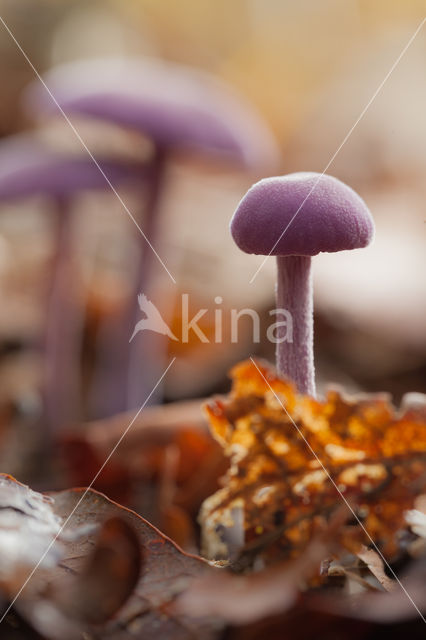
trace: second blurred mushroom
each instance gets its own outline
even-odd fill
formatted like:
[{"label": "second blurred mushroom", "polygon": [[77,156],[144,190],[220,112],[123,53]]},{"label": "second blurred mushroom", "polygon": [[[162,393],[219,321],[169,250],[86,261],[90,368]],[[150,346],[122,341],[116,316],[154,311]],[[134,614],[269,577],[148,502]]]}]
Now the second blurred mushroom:
[{"label": "second blurred mushroom", "polygon": [[[127,316],[113,334],[110,330],[105,334],[103,352],[107,356],[102,365],[99,394],[103,414],[110,414],[140,405],[152,389],[163,369],[164,339],[156,335],[139,336],[139,350],[129,348],[128,341],[139,311],[136,300],[137,290],[146,293],[156,259],[153,250],[158,248],[158,218],[159,200],[163,189],[167,157],[178,151],[207,155],[222,161],[227,160],[248,170],[273,168],[278,162],[279,154],[274,138],[260,116],[228,87],[208,74],[176,64],[152,59],[113,59],[109,58],[71,63],[52,70],[45,76],[46,84],[65,113],[107,121],[143,133],[153,146],[151,163],[153,170],[149,187],[138,271],[139,276],[134,297],[130,304]],[[57,111],[57,107],[43,87],[37,82],[27,92],[26,101],[32,113],[52,115]]]}]

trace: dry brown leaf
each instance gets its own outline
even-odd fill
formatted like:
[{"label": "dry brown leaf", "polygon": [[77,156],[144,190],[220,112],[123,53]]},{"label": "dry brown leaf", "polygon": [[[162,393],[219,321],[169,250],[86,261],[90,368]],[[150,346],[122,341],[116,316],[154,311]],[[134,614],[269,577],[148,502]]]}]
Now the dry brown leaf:
[{"label": "dry brown leaf", "polygon": [[358,518],[368,532],[368,537],[356,520],[341,528],[340,542],[354,553],[364,544],[376,543],[388,559],[399,552],[399,531],[406,528],[404,512],[412,507],[415,497],[423,491],[426,480],[426,421],[423,413],[412,408],[398,416],[385,395],[370,396],[349,400],[336,391],[330,391],[323,402],[297,394],[291,383],[280,379],[269,365],[245,361],[232,369],[233,387],[228,400],[214,400],[206,405],[213,436],[221,443],[231,460],[231,467],[224,481],[224,487],[204,502],[200,516],[203,529],[204,551],[210,557],[227,557],[234,552],[255,553],[263,550],[263,556],[268,558],[301,552],[310,540],[317,521],[325,518],[343,499],[326,473],[325,468],[341,493],[353,506]]},{"label": "dry brown leaf", "polygon": [[307,596],[307,606],[311,609],[319,611],[332,613],[338,616],[378,623],[388,624],[393,623],[401,623],[407,620],[415,620],[419,622],[419,628],[423,634],[426,617],[426,559],[424,557],[412,564],[410,570],[389,593],[364,593],[358,596],[350,597],[336,597],[324,595]]},{"label": "dry brown leaf", "polygon": [[318,532],[309,544],[302,555],[295,559],[279,563],[264,570],[250,575],[234,575],[226,570],[195,580],[177,600],[174,610],[192,616],[216,616],[230,624],[236,625],[247,624],[271,616],[284,613],[292,608],[299,597],[301,588],[307,579],[318,573],[321,561],[331,552],[336,543],[336,535],[340,526],[348,518],[349,510],[343,507],[334,514],[330,523],[325,530]]},{"label": "dry brown leaf", "polygon": [[[194,623],[184,617],[167,611],[167,606],[195,577],[215,570],[201,558],[182,552],[177,545],[137,514],[113,502],[94,490],[74,489],[44,496],[32,491],[9,476],[0,476],[0,497],[4,491],[2,516],[10,511],[18,520],[14,524],[13,535],[16,539],[15,560],[9,571],[3,572],[0,590],[4,600],[13,598],[49,544],[60,531],[61,523],[77,508],[52,548],[56,551],[36,571],[14,605],[15,610],[43,636],[54,640],[81,637],[82,633],[92,634],[93,629],[102,630],[101,637],[113,640],[130,638],[135,636],[187,639],[194,637],[213,638],[216,633],[209,624],[201,620]],[[0,567],[6,566],[5,549],[2,545],[0,549]],[[0,519],[0,537],[7,529],[7,522],[3,528]],[[34,538],[36,543],[30,555],[28,551]],[[15,573],[13,568],[20,567],[20,571]]]},{"label": "dry brown leaf", "polygon": [[370,549],[362,545],[361,549],[358,551],[357,555],[368,567],[371,572],[386,591],[390,591],[396,586],[396,582],[388,577],[385,571],[383,560],[374,549]]},{"label": "dry brown leaf", "polygon": [[132,594],[138,581],[142,565],[141,549],[138,538],[132,526],[120,517],[112,517],[104,522],[97,536],[94,551],[86,558],[86,562],[81,572],[70,582],[69,586],[51,594],[52,600],[69,619],[92,624],[101,624],[113,617],[116,613]]},{"label": "dry brown leaf", "polygon": [[[21,484],[8,475],[0,474],[0,590],[5,597],[12,597],[22,584],[28,573],[28,568],[34,566],[42,557],[47,547],[59,533],[61,521],[52,508],[53,502],[51,498],[36,492]],[[62,555],[62,547],[60,541],[56,541],[51,547],[41,562],[41,568],[47,568],[56,566]]]}]

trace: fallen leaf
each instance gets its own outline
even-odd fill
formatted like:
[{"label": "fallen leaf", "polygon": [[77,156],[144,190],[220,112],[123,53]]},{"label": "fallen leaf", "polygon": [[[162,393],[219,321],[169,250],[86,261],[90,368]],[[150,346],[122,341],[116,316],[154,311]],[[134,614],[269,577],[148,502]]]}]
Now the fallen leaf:
[{"label": "fallen leaf", "polygon": [[60,531],[61,519],[52,511],[53,500],[49,497],[33,491],[10,476],[0,474],[0,589],[5,597],[12,597],[23,582],[28,572],[28,567],[34,566],[42,557],[49,544],[53,543],[41,563],[42,569],[56,566],[62,555],[62,548],[59,541],[52,543]]},{"label": "fallen leaf", "polygon": [[363,545],[356,555],[368,566],[368,567],[371,572],[386,591],[390,591],[395,588],[396,582],[387,576],[382,558],[379,555],[374,549],[369,549]]},{"label": "fallen leaf", "polygon": [[195,616],[216,616],[230,624],[237,625],[246,624],[287,611],[293,607],[301,592],[301,587],[306,580],[319,571],[321,561],[329,554],[336,543],[336,535],[339,528],[349,515],[348,509],[344,507],[336,512],[325,530],[318,532],[302,554],[295,559],[279,563],[264,570],[248,575],[236,575],[224,570],[194,581],[178,599],[175,605],[175,611]]},{"label": "fallen leaf", "polygon": [[[82,570],[70,584],[69,587],[52,593],[52,600],[68,618],[92,624],[101,624],[112,618],[132,594],[137,584],[142,564],[141,549],[138,538],[132,526],[120,517],[112,517],[104,522],[97,536],[94,549],[87,558]],[[68,566],[63,562],[63,567]]]},{"label": "fallen leaf", "polygon": [[[54,640],[80,637],[83,632],[89,637],[102,629],[101,637],[113,640],[130,638],[137,634],[147,638],[154,637],[185,639],[196,636],[204,639],[216,637],[216,627],[203,620],[194,621],[167,611],[168,604],[196,577],[216,570],[201,558],[185,553],[167,537],[136,513],[118,505],[94,490],[74,489],[44,496],[32,491],[9,476],[0,476],[0,497],[4,492],[4,503],[14,505],[5,507],[20,518],[14,525],[13,535],[17,538],[14,567],[21,566],[17,579],[12,568],[4,576],[0,588],[5,600],[11,600],[19,590],[50,543],[59,535],[52,547],[56,552],[37,569],[15,602],[13,609],[44,637]],[[40,530],[39,543],[29,556],[27,550],[31,543],[29,524],[34,519],[37,523],[36,531]],[[4,548],[0,546],[0,566],[6,562]],[[15,511],[16,505],[24,506],[27,500],[31,505],[20,511]],[[61,524],[70,516],[66,528],[61,532]]]},{"label": "fallen leaf", "polygon": [[245,361],[232,369],[233,387],[229,398],[210,401],[206,407],[213,435],[223,447],[232,464],[223,482],[223,487],[204,502],[200,513],[204,553],[211,558],[227,557],[250,553],[252,558],[261,553],[264,559],[271,561],[277,557],[301,554],[310,540],[317,521],[322,521],[342,501],[342,494],[352,505],[357,518],[341,528],[340,541],[351,552],[356,553],[362,544],[374,542],[388,559],[399,553],[399,531],[407,528],[404,515],[424,488],[426,477],[426,421],[423,412],[412,407],[398,415],[385,395],[366,396],[349,400],[336,391],[330,391],[324,402],[297,394],[292,384],[279,378],[269,365]]},{"label": "fallen leaf", "polygon": [[366,593],[352,597],[332,597],[325,595],[308,596],[307,606],[312,609],[350,618],[379,623],[400,623],[406,620],[415,619],[420,621],[420,626],[425,625],[426,603],[426,557],[413,563],[409,571],[395,586],[390,592],[372,593]]}]

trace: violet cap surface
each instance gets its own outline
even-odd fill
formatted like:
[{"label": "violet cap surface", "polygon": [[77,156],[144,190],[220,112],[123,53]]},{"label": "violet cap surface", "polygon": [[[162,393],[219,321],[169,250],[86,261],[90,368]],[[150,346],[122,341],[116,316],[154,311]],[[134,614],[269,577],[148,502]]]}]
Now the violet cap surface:
[{"label": "violet cap surface", "polygon": [[279,177],[266,178],[252,186],[240,202],[232,218],[230,226],[233,239],[241,250],[251,254],[286,256],[292,255],[313,256],[321,252],[334,252],[366,247],[374,237],[374,222],[367,206],[360,196],[351,188],[339,180],[329,175],[307,172],[301,172]]},{"label": "violet cap surface", "polygon": [[[255,167],[276,165],[280,156],[277,145],[268,127],[255,109],[218,79],[206,73],[173,63],[152,59],[109,58],[75,62],[54,68],[44,76],[44,80],[62,109],[68,114],[77,114],[105,120],[143,132],[157,144],[167,148],[197,149],[206,152],[222,153],[245,165]],[[58,108],[44,87],[38,82],[31,85],[23,97],[28,112],[32,114],[58,113]]]},{"label": "violet cap surface", "polygon": [[59,197],[70,195],[77,191],[85,189],[108,189],[109,185],[104,176],[114,185],[129,180],[140,180],[143,173],[140,163],[99,158],[97,160],[105,176],[101,172],[90,157],[61,153],[52,150],[30,136],[19,135],[0,141],[0,200],[6,200],[40,194],[47,194]]}]

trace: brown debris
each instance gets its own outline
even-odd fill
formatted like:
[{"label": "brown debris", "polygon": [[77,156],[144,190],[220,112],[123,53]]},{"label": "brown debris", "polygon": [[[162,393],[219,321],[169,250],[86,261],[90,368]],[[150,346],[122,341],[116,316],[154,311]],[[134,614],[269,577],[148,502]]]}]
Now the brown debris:
[{"label": "brown debris", "polygon": [[398,415],[385,395],[365,396],[349,400],[333,389],[322,402],[297,394],[291,383],[278,378],[273,369],[265,364],[245,361],[232,369],[233,387],[228,399],[210,401],[206,407],[212,432],[231,461],[231,467],[223,481],[223,488],[204,501],[200,516],[203,531],[204,551],[209,558],[261,554],[265,561],[288,555],[295,556],[307,547],[318,522],[323,522],[343,498],[351,504],[356,517],[340,529],[340,543],[355,554],[362,545],[376,544],[387,559],[393,558],[401,552],[400,531],[408,529],[403,512],[412,508],[415,498],[421,493],[426,481],[426,423],[423,413],[412,408]]}]

